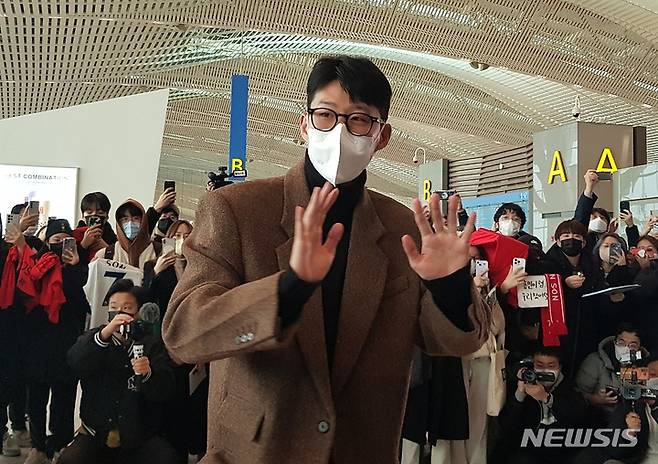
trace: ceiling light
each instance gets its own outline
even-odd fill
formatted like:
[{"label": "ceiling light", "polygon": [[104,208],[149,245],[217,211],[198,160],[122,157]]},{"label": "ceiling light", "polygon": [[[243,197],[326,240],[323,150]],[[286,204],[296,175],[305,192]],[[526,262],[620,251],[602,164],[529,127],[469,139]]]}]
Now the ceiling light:
[{"label": "ceiling light", "polygon": [[475,61],[472,61],[468,63],[472,68],[478,70],[483,71],[489,68],[489,65],[484,63],[480,63]]}]

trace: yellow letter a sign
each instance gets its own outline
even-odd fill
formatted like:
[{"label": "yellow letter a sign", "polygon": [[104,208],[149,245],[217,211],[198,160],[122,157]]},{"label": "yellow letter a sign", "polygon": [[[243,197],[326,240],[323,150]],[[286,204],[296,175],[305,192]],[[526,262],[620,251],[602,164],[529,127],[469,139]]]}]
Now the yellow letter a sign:
[{"label": "yellow letter a sign", "polygon": [[554,182],[554,178],[559,175],[563,183],[567,181],[566,174],[564,168],[562,157],[560,151],[555,150],[553,157],[551,168],[548,179],[548,183],[551,184]]},{"label": "yellow letter a sign", "polygon": [[[596,172],[601,172],[614,173],[618,171],[616,163],[610,148],[609,147],[605,147],[602,153],[597,167]],[[606,159],[609,163],[610,167],[605,167]]]}]

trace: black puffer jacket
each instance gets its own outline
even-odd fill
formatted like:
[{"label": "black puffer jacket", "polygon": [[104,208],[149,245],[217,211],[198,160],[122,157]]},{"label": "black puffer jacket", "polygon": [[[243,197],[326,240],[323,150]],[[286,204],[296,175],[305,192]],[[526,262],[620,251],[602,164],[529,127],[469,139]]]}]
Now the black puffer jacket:
[{"label": "black puffer jacket", "polygon": [[[564,293],[565,316],[568,334],[560,337],[560,345],[562,350],[563,370],[567,376],[571,378],[582,361],[588,354],[595,351],[598,343],[594,321],[595,304],[591,298],[582,299],[582,295],[593,291],[597,285],[596,273],[591,254],[584,251],[581,254],[578,267],[573,267],[559,246],[555,244],[547,251],[546,272],[551,273],[561,274]],[[569,288],[564,280],[578,272],[582,272],[586,279],[582,287],[575,289]]]},{"label": "black puffer jacket", "polygon": [[148,357],[152,373],[148,379],[144,380],[139,391],[134,391],[134,372],[131,365],[129,351],[113,339],[105,346],[100,345],[95,335],[102,330],[103,326],[89,331],[82,335],[68,353],[68,362],[82,380],[82,398],[80,415],[85,427],[104,444],[111,429],[119,429],[122,449],[134,449],[157,433],[162,426],[163,404],[172,395],[175,385],[173,366],[160,337],[149,335],[143,339],[144,356]]}]

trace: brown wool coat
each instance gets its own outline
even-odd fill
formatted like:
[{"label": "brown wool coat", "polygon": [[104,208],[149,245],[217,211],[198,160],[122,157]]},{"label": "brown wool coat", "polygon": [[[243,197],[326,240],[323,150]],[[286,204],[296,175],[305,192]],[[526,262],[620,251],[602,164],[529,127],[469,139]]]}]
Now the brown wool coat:
[{"label": "brown wool coat", "polygon": [[328,371],[324,337],[321,288],[317,289],[304,308],[300,321],[282,331],[279,324],[277,287],[281,272],[289,267],[296,205],[307,205],[309,196],[301,163],[284,177],[257,181],[223,188],[208,195],[198,209],[196,228],[186,244],[188,267],[173,296],[163,327],[164,340],[173,356],[188,363],[211,362],[208,452],[204,464],[309,464],[396,463],[414,344],[431,354],[460,356],[477,351],[486,339],[484,309],[476,295],[468,312],[475,330],[465,333],[454,327],[437,307],[409,265],[399,239],[408,232],[420,243],[412,213],[394,200],[367,190],[354,212],[333,372]]}]

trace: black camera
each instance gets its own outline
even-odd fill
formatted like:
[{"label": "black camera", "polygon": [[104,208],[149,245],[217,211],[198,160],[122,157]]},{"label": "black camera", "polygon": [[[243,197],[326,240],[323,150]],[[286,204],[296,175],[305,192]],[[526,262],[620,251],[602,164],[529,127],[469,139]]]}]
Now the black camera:
[{"label": "black camera", "polygon": [[646,387],[639,383],[629,382],[623,382],[621,388],[617,388],[612,386],[606,386],[606,391],[613,392],[617,396],[621,396],[627,401],[650,400],[656,400],[658,397],[658,391]]},{"label": "black camera", "polygon": [[519,367],[520,379],[525,383],[532,384],[536,384],[541,382],[552,383],[556,382],[556,375],[552,372],[539,372],[534,369],[534,364],[532,359],[524,359],[519,363]]},{"label": "black camera", "polygon": [[233,181],[226,180],[231,176],[227,172],[228,168],[225,166],[221,166],[217,169],[219,170],[219,175],[213,172],[209,172],[208,175],[209,180],[208,184],[213,186],[213,190],[229,185],[233,184]]},{"label": "black camera", "polygon": [[527,368],[521,371],[521,377],[524,383],[535,384],[541,382],[554,383],[556,380],[555,374],[552,372],[539,372],[533,369]]}]

